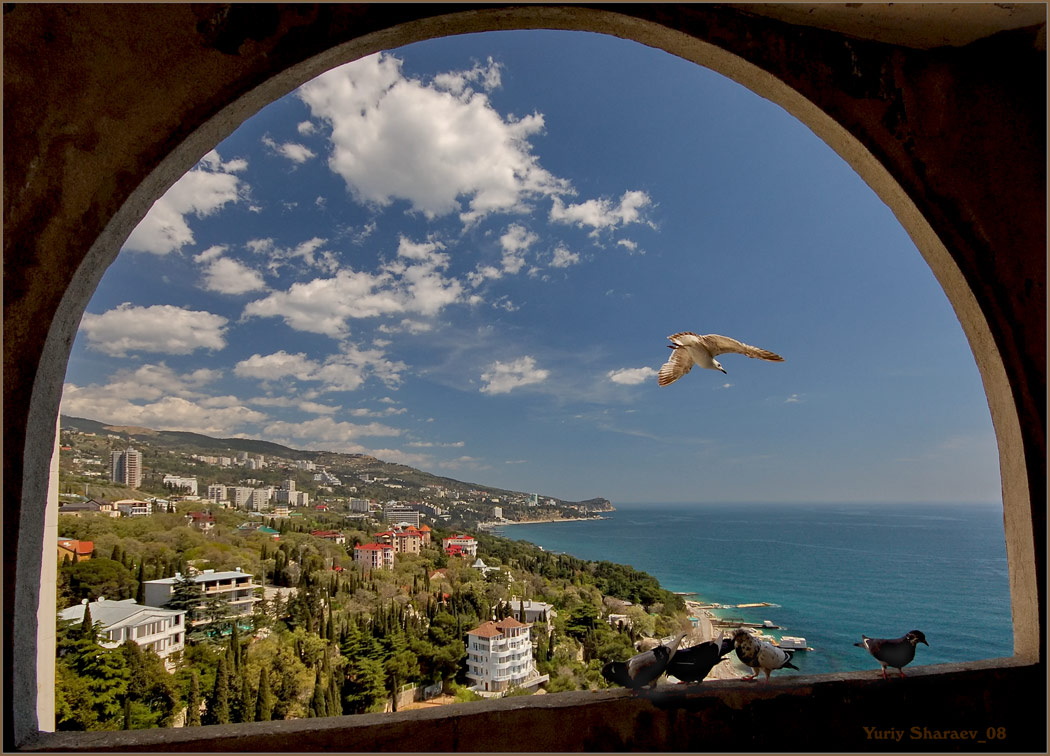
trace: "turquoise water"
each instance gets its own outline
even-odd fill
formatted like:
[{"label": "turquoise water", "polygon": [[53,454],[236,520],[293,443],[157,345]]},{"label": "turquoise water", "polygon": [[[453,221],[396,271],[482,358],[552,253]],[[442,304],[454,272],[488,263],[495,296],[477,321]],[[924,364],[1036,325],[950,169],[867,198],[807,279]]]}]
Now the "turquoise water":
[{"label": "turquoise water", "polygon": [[915,663],[961,662],[1012,655],[1012,626],[1001,506],[989,507],[938,505],[697,505],[619,504],[604,520],[507,526],[503,535],[582,558],[624,563],[654,575],[667,590],[699,593],[698,601],[725,604],[769,602],[778,606],[721,610],[719,614],[758,623],[768,619],[785,628],[772,634],[802,635],[814,651],[795,653],[795,664],[806,674],[879,668],[864,650],[853,646],[863,633],[873,637],[899,637],[913,628],[924,631],[931,647],[919,646]]}]

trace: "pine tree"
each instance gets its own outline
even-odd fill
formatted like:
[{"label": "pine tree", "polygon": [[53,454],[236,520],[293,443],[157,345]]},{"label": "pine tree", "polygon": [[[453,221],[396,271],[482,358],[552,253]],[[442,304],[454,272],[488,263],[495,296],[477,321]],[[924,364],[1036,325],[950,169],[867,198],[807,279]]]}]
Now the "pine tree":
[{"label": "pine tree", "polygon": [[255,712],[255,721],[270,721],[272,714],[274,703],[273,697],[270,688],[267,670],[264,668],[260,670],[260,677]]},{"label": "pine tree", "polygon": [[190,677],[190,686],[187,701],[187,712],[185,726],[201,726],[200,703],[200,690],[198,674],[196,670],[191,670]]},{"label": "pine tree", "polygon": [[94,624],[91,617],[90,608],[90,604],[85,604],[85,608],[82,622],[80,630],[80,638],[84,641],[92,643],[96,641],[96,634]]}]

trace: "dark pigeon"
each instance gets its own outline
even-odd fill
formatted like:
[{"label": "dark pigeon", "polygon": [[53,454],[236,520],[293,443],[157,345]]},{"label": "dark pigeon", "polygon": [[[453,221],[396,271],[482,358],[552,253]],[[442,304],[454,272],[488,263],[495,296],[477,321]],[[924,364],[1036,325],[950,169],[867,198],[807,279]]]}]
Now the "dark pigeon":
[{"label": "dark pigeon", "polygon": [[655,687],[658,679],[667,669],[684,634],[681,634],[669,645],[661,645],[632,657],[625,662],[615,661],[607,663],[603,668],[601,673],[606,680],[637,691],[646,686]]},{"label": "dark pigeon", "polygon": [[724,655],[733,649],[732,641],[724,640],[720,643],[708,641],[691,647],[679,649],[668,664],[667,674],[685,682],[701,682],[719,662]]},{"label": "dark pigeon", "polygon": [[741,679],[750,680],[755,679],[760,671],[764,671],[768,682],[772,671],[785,668],[799,670],[791,662],[792,654],[767,642],[759,640],[742,628],[738,628],[733,636],[733,640],[738,658],[753,670],[753,674]]},{"label": "dark pigeon", "polygon": [[918,630],[912,630],[903,637],[894,639],[875,639],[862,635],[862,641],[853,645],[867,649],[881,665],[883,679],[887,678],[886,666],[897,668],[901,677],[905,677],[902,668],[913,660],[916,652],[916,646],[920,642],[929,646],[923,632]]}]

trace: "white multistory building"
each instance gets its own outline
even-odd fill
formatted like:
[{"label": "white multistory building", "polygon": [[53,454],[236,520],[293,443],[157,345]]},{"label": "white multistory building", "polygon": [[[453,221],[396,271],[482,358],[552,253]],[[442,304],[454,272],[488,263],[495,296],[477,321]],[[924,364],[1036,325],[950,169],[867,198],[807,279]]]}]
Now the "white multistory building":
[{"label": "white multistory building", "polygon": [[272,496],[274,489],[271,487],[253,489],[251,501],[250,509],[254,511],[266,511],[270,508]]},{"label": "white multistory building", "polygon": [[171,486],[175,491],[194,496],[198,496],[198,482],[196,477],[186,477],[169,474],[164,476],[162,482],[165,487]]},{"label": "white multistory building", "polygon": [[218,503],[227,500],[226,486],[222,484],[209,484],[207,496],[208,500]]},{"label": "white multistory building", "polygon": [[170,672],[169,656],[185,648],[186,611],[166,609],[148,605],[139,605],[132,599],[114,601],[99,597],[97,601],[90,603],[84,602],[60,611],[58,615],[60,620],[82,622],[86,608],[89,612],[92,621],[99,631],[98,642],[105,648],[115,648],[127,640],[132,640],[141,647],[154,650],[164,661]]},{"label": "white multistory building", "polygon": [[[257,586],[252,581],[252,575],[237,569],[233,571],[218,572],[209,569],[191,577],[201,590],[201,602],[211,598],[219,598],[224,600],[227,606],[226,618],[249,617],[252,613],[253,605],[262,599],[255,596],[254,590]],[[177,572],[175,577],[144,581],[144,603],[150,607],[161,607],[171,599],[175,584],[183,577]]]},{"label": "white multistory building", "polygon": [[535,668],[531,639],[531,624],[524,624],[510,616],[501,620],[485,622],[467,633],[467,677],[473,681],[472,689],[482,692],[504,692],[513,687],[529,687],[540,684],[548,679],[547,675],[540,676]]}]

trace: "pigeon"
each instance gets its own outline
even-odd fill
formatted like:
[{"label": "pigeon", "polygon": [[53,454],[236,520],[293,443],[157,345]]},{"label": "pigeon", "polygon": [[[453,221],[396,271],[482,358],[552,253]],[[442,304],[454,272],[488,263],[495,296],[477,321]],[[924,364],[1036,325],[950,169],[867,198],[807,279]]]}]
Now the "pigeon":
[{"label": "pigeon", "polygon": [[875,639],[862,635],[862,641],[853,645],[866,649],[880,664],[882,668],[882,678],[887,679],[886,667],[890,666],[898,669],[900,677],[905,677],[902,668],[914,659],[917,644],[921,642],[929,646],[923,632],[918,630],[912,630],[902,637],[894,639]]},{"label": "pigeon", "polygon": [[602,669],[601,674],[608,681],[637,691],[646,686],[655,687],[658,679],[666,670],[678,646],[685,634],[683,632],[669,645],[659,645],[652,649],[635,655],[625,662],[617,661],[608,662]]},{"label": "pigeon", "polygon": [[720,643],[709,641],[687,648],[679,649],[674,655],[667,667],[667,674],[685,682],[700,682],[705,678],[724,655],[733,649],[733,642],[724,638]]},{"label": "pigeon", "polygon": [[733,639],[738,658],[746,665],[752,668],[753,674],[742,679],[749,680],[755,679],[760,671],[764,671],[768,682],[772,671],[784,668],[799,669],[791,663],[792,654],[767,642],[759,640],[742,628],[738,628],[734,634]]},{"label": "pigeon", "polygon": [[783,357],[770,351],[748,345],[731,338],[715,334],[700,335],[690,332],[680,332],[667,337],[673,343],[667,346],[672,349],[671,357],[661,368],[658,375],[658,386],[669,385],[690,371],[694,364],[704,368],[727,372],[714,357],[724,353],[736,353],[769,361],[784,361]]}]

